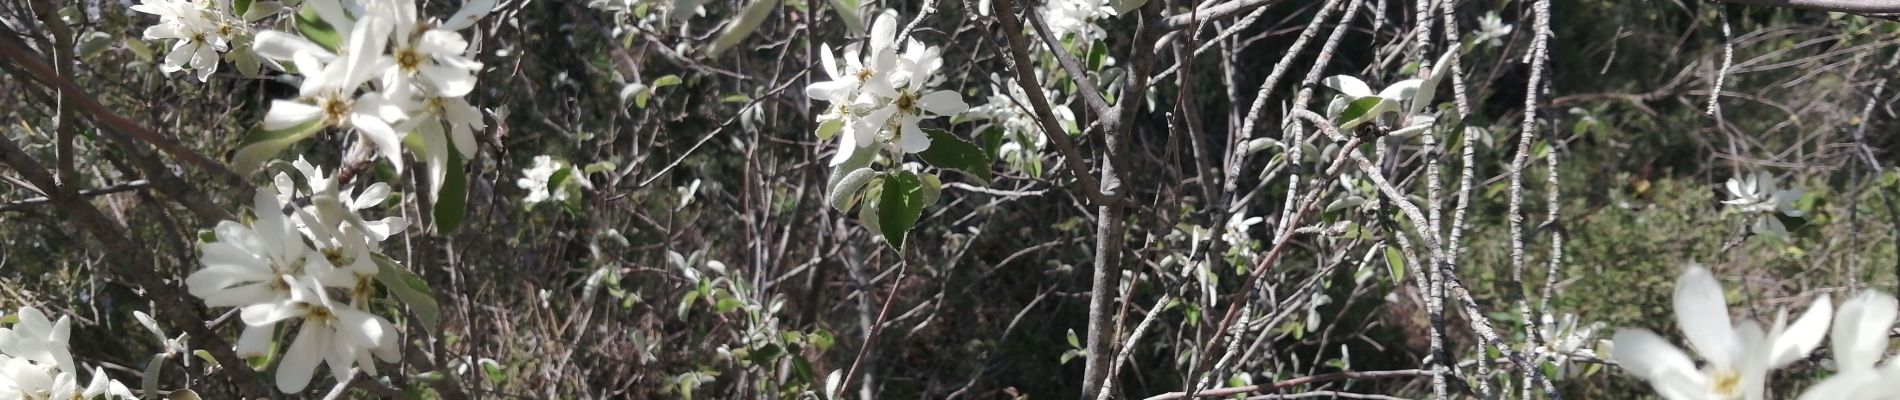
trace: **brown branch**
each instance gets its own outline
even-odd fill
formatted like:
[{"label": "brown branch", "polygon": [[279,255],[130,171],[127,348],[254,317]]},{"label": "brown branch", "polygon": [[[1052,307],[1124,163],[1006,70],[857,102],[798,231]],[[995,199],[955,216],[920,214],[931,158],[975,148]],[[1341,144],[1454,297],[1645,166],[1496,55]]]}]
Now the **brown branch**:
[{"label": "brown branch", "polygon": [[1289,388],[1295,386],[1345,380],[1365,380],[1428,377],[1433,375],[1432,371],[1420,369],[1409,369],[1407,370],[1375,371],[1345,371],[1301,377],[1266,384],[1248,385],[1201,391],[1191,396],[1184,392],[1171,392],[1146,398],[1146,400],[1169,400],[1206,397],[1220,397]]},{"label": "brown branch", "polygon": [[1027,40],[1024,36],[1022,23],[1015,14],[1017,7],[1014,0],[999,0],[994,3],[997,19],[1001,25],[1008,44],[1010,66],[1017,76],[1017,84],[1022,88],[1043,129],[1044,134],[1063,156],[1065,164],[1081,185],[1085,196],[1091,201],[1099,205],[1112,204],[1120,201],[1120,194],[1104,190],[1090,173],[1091,169],[1081,151],[1057,121],[1034,70],[1034,64],[1029,56]]},{"label": "brown branch", "polygon": [[[82,197],[92,197],[143,189],[151,186],[150,182],[142,179],[100,188],[82,190],[77,193]],[[49,197],[37,197],[9,203],[0,204],[0,212],[20,210],[40,205],[49,204],[55,202]]]},{"label": "brown branch", "polygon": [[25,77],[61,92],[62,102],[71,102],[70,106],[89,115],[96,123],[133,137],[212,174],[223,178],[241,192],[249,192],[252,186],[240,175],[232,171],[222,163],[200,154],[177,141],[110,110],[71,81],[63,77],[26,46],[10,31],[0,30],[0,57],[28,72]]}]

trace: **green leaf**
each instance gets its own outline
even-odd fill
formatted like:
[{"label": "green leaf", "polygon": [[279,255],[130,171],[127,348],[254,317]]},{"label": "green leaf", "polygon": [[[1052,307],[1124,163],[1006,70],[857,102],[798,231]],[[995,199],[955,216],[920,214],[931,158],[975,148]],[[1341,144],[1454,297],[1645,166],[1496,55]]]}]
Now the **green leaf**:
[{"label": "green leaf", "polygon": [[903,249],[907,234],[910,229],[921,216],[924,204],[923,197],[922,180],[916,175],[908,171],[888,175],[883,180],[882,191],[876,213],[879,226],[879,231],[892,247],[899,250]]},{"label": "green leaf", "polygon": [[254,0],[234,0],[232,4],[236,15],[245,15],[249,10]]},{"label": "green leaf", "polygon": [[600,161],[589,164],[582,169],[583,173],[589,175],[600,173],[613,171],[617,169],[617,165],[611,161]]},{"label": "green leaf", "polygon": [[204,361],[208,366],[217,367],[220,365],[214,356],[206,350],[201,349],[193,350],[193,355]]},{"label": "green leaf", "polygon": [[730,297],[725,297],[716,302],[715,308],[718,313],[727,313],[740,307],[744,304],[736,298]]},{"label": "green leaf", "polygon": [[712,57],[716,57],[724,51],[729,49],[748,37],[756,30],[778,5],[779,0],[755,0],[744,8],[739,15],[716,40],[706,52]]},{"label": "green leaf", "polygon": [[151,62],[155,55],[153,50],[149,45],[138,39],[129,37],[121,42],[137,56],[140,61]]},{"label": "green leaf", "polygon": [[864,34],[865,30],[857,12],[859,0],[830,0],[831,9],[838,14],[838,19],[844,22],[849,32],[854,36]]},{"label": "green leaf", "polygon": [[1351,101],[1340,114],[1337,128],[1342,131],[1349,131],[1354,128],[1377,117],[1381,114],[1394,110],[1397,106],[1397,102],[1381,97],[1364,97]]},{"label": "green leaf", "polygon": [[835,119],[821,123],[813,134],[820,140],[829,140],[835,136],[841,130],[844,125],[842,120]]},{"label": "green leaf", "polygon": [[380,254],[376,254],[372,256],[379,268],[377,279],[399,302],[408,306],[410,310],[431,334],[439,333],[440,308],[427,283],[393,260]]},{"label": "green leaf", "polygon": [[922,197],[921,202],[925,207],[936,203],[941,193],[941,182],[937,175],[930,174],[918,174],[921,182],[921,193]]},{"label": "green leaf", "polygon": [[838,183],[850,173],[859,169],[868,167],[875,159],[877,151],[874,149],[856,149],[849,158],[836,165],[828,179],[827,188],[835,187]]},{"label": "green leaf", "polygon": [[341,36],[329,23],[323,20],[313,7],[306,5],[295,16],[295,23],[299,30],[305,38],[333,52],[337,50],[341,42]]},{"label": "green leaf", "polygon": [[[194,391],[189,389],[177,389],[179,390],[174,390],[168,393],[166,399],[169,400],[199,400],[203,399]],[[146,393],[155,393],[149,391]]]},{"label": "green leaf", "polygon": [[151,394],[157,393],[158,384],[164,368],[165,362],[168,358],[166,353],[159,353],[153,355],[149,360],[147,365],[143,372],[141,385],[142,393],[146,394],[145,398],[150,398]]},{"label": "green leaf", "polygon": [[94,31],[86,34],[81,38],[77,50],[77,57],[82,60],[90,60],[110,47],[113,42],[111,35],[103,32]]},{"label": "green leaf", "polygon": [[1146,4],[1149,0],[1113,0],[1112,4],[1118,15],[1125,15],[1131,11],[1141,7]]},{"label": "green leaf", "polygon": [[1401,252],[1397,249],[1392,247],[1386,247],[1384,253],[1394,284],[1398,286],[1403,280],[1406,272],[1405,265]]},{"label": "green leaf", "polygon": [[1091,71],[1099,71],[1105,64],[1108,57],[1109,50],[1105,41],[1093,41],[1088,54],[1088,61],[1087,68]]},{"label": "green leaf", "polygon": [[874,179],[878,175],[876,171],[869,168],[859,168],[848,173],[831,185],[826,196],[826,204],[841,212],[849,210],[855,203],[858,192]]},{"label": "green leaf", "polygon": [[651,96],[651,90],[646,84],[634,83],[622,87],[618,96],[623,103],[632,98],[636,106],[641,109],[646,108]]},{"label": "green leaf", "polygon": [[992,161],[980,146],[965,141],[943,129],[923,129],[929,136],[931,143],[930,147],[917,154],[926,162],[935,167],[956,170],[977,179],[981,183],[987,184],[992,176],[990,168]]},{"label": "green leaf", "polygon": [[466,210],[467,174],[463,166],[464,162],[463,157],[458,151],[448,151],[448,163],[446,169],[446,175],[442,182],[442,186],[434,199],[433,212],[434,221],[439,234],[451,233],[457,229],[464,218]]},{"label": "green leaf", "polygon": [[657,90],[665,87],[682,84],[682,80],[679,76],[670,74],[658,78],[654,81],[651,87],[652,90]]},{"label": "green leaf", "polygon": [[244,136],[233,158],[233,169],[240,173],[248,173],[256,170],[267,160],[274,157],[284,149],[319,132],[323,126],[319,118],[299,125],[275,131],[263,129],[261,124],[257,125]]},{"label": "green leaf", "polygon": [[1072,348],[1077,349],[1082,348],[1078,336],[1074,330],[1075,329],[1067,329],[1066,336],[1067,342]]}]

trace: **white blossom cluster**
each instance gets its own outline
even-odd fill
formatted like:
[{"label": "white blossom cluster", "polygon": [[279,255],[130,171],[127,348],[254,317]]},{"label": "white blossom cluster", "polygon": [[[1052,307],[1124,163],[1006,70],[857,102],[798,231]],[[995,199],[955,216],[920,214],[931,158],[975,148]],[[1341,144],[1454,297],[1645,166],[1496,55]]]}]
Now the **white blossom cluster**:
[{"label": "white blossom cluster", "polygon": [[397,333],[390,321],[366,311],[378,271],[378,243],[403,230],[407,224],[400,216],[371,221],[358,212],[381,204],[392,193],[387,185],[377,182],[357,194],[353,188],[340,189],[334,178],[301,159],[295,163],[302,174],[301,182],[285,173],[277,174],[274,187],[260,189],[254,199],[254,219],[249,223],[222,221],[213,231],[217,240],[200,246],[202,268],[188,276],[185,282],[190,293],[213,307],[237,307],[245,327],[235,346],[241,357],[269,356],[278,323],[293,320],[301,321],[297,336],[278,363],[274,379],[279,390],[289,393],[301,392],[311,380],[317,366],[323,362],[339,380],[355,366],[374,376],[376,369],[373,357],[392,362],[400,358]]},{"label": "white blossom cluster", "polygon": [[1745,177],[1730,178],[1726,183],[1725,189],[1733,198],[1722,202],[1730,206],[1732,210],[1750,218],[1750,229],[1757,234],[1780,237],[1788,234],[1785,225],[1777,218],[1777,214],[1793,217],[1802,217],[1806,213],[1794,207],[1794,202],[1804,194],[1798,188],[1778,189],[1775,177],[1759,171]]},{"label": "white blossom cluster", "polygon": [[[553,201],[558,202],[567,200],[572,193],[568,186],[563,185],[564,182],[554,182],[553,177],[560,171],[573,169],[571,165],[564,161],[558,160],[548,155],[539,155],[534,158],[531,166],[522,170],[523,177],[516,181],[516,186],[528,191],[527,196],[523,199],[524,203],[530,204]],[[572,173],[579,173],[576,169]]]},{"label": "white blossom cluster", "polygon": [[[1003,79],[992,73],[989,97],[986,104],[971,107],[968,115],[973,118],[989,120],[989,125],[977,129],[1000,128],[1004,134],[1004,140],[996,154],[1018,171],[1028,170],[1029,164],[1040,159],[1041,152],[1048,142],[1038,119],[1031,107],[1028,95],[1014,79]],[[1052,103],[1051,111],[1058,125],[1067,133],[1078,132],[1075,113],[1063,103],[1060,93],[1044,88],[1044,97]]]},{"label": "white blossom cluster", "polygon": [[246,48],[234,44],[248,43],[254,34],[251,24],[267,17],[278,14],[284,7],[278,2],[253,2],[240,14],[231,0],[145,0],[140,4],[132,6],[132,10],[159,16],[160,21],[144,30],[143,37],[148,40],[173,40],[174,44],[161,63],[160,70],[168,74],[182,70],[193,71],[197,79],[202,82],[218,69],[221,53],[238,50],[234,57],[255,63],[254,55]]},{"label": "white blossom cluster", "polygon": [[306,0],[303,5],[312,9],[336,32],[340,40],[332,46],[288,32],[268,30],[257,33],[253,49],[281,69],[292,70],[303,78],[297,99],[274,100],[264,119],[263,128],[272,131],[290,129],[314,123],[327,127],[352,130],[371,143],[400,173],[403,135],[415,135],[420,147],[417,157],[429,164],[432,187],[438,189],[445,174],[451,146],[464,157],[472,157],[477,149],[473,132],[486,126],[480,111],[462,98],[473,90],[481,63],[472,58],[474,51],[460,32],[494,9],[495,0],[470,0],[456,15],[440,20],[419,16],[415,0]]},{"label": "white blossom cluster", "polygon": [[831,80],[812,84],[805,92],[810,98],[831,103],[829,109],[818,117],[818,136],[826,140],[835,134],[839,139],[840,149],[830,164],[840,165],[859,151],[881,144],[887,149],[909,153],[924,152],[932,143],[918,125],[923,119],[960,114],[969,108],[960,95],[950,90],[930,90],[942,78],[935,74],[942,65],[941,48],[922,44],[913,37],[906,43],[897,43],[898,23],[895,11],[886,11],[876,19],[866,44],[852,43],[843,49],[842,66],[828,44],[821,47],[822,67]]},{"label": "white blossom cluster", "polygon": [[1900,388],[1900,362],[1876,366],[1889,347],[1888,335],[1900,306],[1892,296],[1873,290],[1864,291],[1843,303],[1837,312],[1826,295],[1817,298],[1804,314],[1789,324],[1787,310],[1778,312],[1772,325],[1765,327],[1752,320],[1732,325],[1722,287],[1711,272],[1700,266],[1691,266],[1678,279],[1673,301],[1678,323],[1693,349],[1703,360],[1700,368],[1687,354],[1653,332],[1643,329],[1618,329],[1613,339],[1613,357],[1626,371],[1649,382],[1661,397],[1671,400],[1732,399],[1763,400],[1770,372],[1805,358],[1826,338],[1830,339],[1836,373],[1806,390],[1799,400],[1823,400],[1890,399]]},{"label": "white blossom cluster", "polygon": [[0,328],[0,400],[33,399],[138,399],[126,386],[108,377],[101,368],[95,367],[91,373],[91,380],[82,387],[76,372],[79,367],[75,362],[69,348],[71,321],[69,316],[62,316],[55,323],[39,310],[29,307],[21,307],[15,316],[19,321],[8,328]]},{"label": "white blossom cluster", "polygon": [[1107,36],[1107,32],[1098,22],[1118,15],[1116,9],[1106,0],[1049,0],[1043,4],[1039,11],[1052,35],[1059,39],[1073,37],[1077,40],[1084,43],[1104,40]]}]

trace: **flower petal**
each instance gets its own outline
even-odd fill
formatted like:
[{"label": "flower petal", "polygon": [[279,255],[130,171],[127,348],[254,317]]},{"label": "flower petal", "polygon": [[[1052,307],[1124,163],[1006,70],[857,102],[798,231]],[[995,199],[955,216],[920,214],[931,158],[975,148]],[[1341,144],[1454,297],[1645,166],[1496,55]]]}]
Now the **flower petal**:
[{"label": "flower petal", "polygon": [[277,366],[275,373],[275,383],[280,391],[286,393],[298,393],[308,386],[317,365],[321,360],[321,348],[326,340],[321,333],[322,329],[319,324],[305,323],[298,336]]},{"label": "flower petal", "polygon": [[[1768,367],[1772,369],[1783,367],[1794,361],[1805,357],[1816,348],[1828,332],[1829,319],[1833,312],[1831,300],[1824,295],[1816,299],[1806,312],[1784,331],[1775,334],[1770,344]],[[1776,326],[1777,331],[1781,330],[1781,326]]]},{"label": "flower petal", "polygon": [[1680,396],[1695,392],[1700,389],[1705,378],[1685,353],[1652,332],[1640,329],[1621,329],[1613,337],[1613,358],[1631,374],[1649,381],[1656,390],[1667,398],[1690,398]]},{"label": "flower petal", "polygon": [[1735,327],[1731,324],[1721,285],[1708,270],[1698,265],[1693,265],[1679,277],[1674,296],[1674,306],[1680,327],[1696,352],[1711,364],[1731,366],[1735,364],[1742,349]]},{"label": "flower petal", "polygon": [[1896,309],[1900,307],[1895,298],[1878,291],[1868,290],[1843,303],[1835,315],[1831,346],[1840,371],[1872,370],[1874,365],[1884,353],[1888,346],[1888,334],[1896,317]]}]

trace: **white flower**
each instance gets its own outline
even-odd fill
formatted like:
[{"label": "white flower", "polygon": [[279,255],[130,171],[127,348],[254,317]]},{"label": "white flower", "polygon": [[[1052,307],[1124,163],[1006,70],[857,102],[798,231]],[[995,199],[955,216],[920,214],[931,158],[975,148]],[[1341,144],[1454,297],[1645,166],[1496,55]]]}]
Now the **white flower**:
[{"label": "white flower", "polygon": [[566,199],[567,191],[558,186],[550,187],[551,183],[558,185],[558,182],[549,182],[554,174],[566,167],[564,162],[553,160],[550,156],[542,155],[534,158],[534,164],[529,168],[523,170],[523,177],[517,180],[517,186],[530,192],[523,201],[530,204],[552,200],[561,201]]},{"label": "white flower", "polygon": [[385,33],[394,45],[389,48],[392,67],[382,71],[382,86],[394,90],[405,90],[413,85],[421,88],[420,93],[450,97],[460,97],[470,92],[476,83],[474,74],[483,64],[463,55],[469,45],[462,35],[451,30],[435,28],[432,22],[418,18],[415,2],[406,0],[373,3],[371,14],[388,15],[393,28]]},{"label": "white flower", "polygon": [[218,240],[201,246],[201,264],[205,267],[187,276],[186,283],[189,293],[200,298],[210,307],[241,307],[241,317],[247,324],[236,345],[239,356],[253,356],[266,354],[275,322],[296,311],[296,287],[300,277],[307,274],[338,282],[347,278],[330,265],[322,254],[310,248],[282,210],[282,205],[270,189],[260,189],[255,198],[256,220],[249,226],[233,221],[223,221],[213,230]]},{"label": "white flower", "polygon": [[1900,389],[1900,364],[1891,360],[1877,369],[1874,364],[1885,354],[1889,344],[1888,337],[1900,306],[1894,297],[1878,291],[1868,290],[1843,303],[1837,312],[1830,336],[1830,344],[1838,371],[1835,375],[1811,387],[1798,398],[1802,400],[1893,399]]},{"label": "white flower", "polygon": [[1245,209],[1233,214],[1225,223],[1225,230],[1221,238],[1231,249],[1243,249],[1252,239],[1249,231],[1251,227],[1264,221],[1261,217],[1247,217]]},{"label": "white flower", "polygon": [[[981,131],[990,127],[1000,127],[1003,131],[1005,140],[997,153],[1019,171],[1028,171],[1032,161],[1036,161],[1047,141],[1037,115],[1029,107],[1028,94],[1012,79],[1002,79],[992,73],[990,87],[991,91],[986,104],[972,107],[966,115],[976,118],[990,120],[989,124],[976,130]],[[1056,106],[1051,108],[1058,125],[1067,133],[1078,131],[1075,114],[1068,106],[1061,106],[1064,102],[1057,91],[1043,89],[1045,98]]]},{"label": "white flower", "polygon": [[1766,173],[1758,171],[1746,177],[1731,178],[1726,182],[1725,189],[1733,198],[1722,202],[1738,212],[1752,215],[1751,229],[1756,233],[1773,236],[1782,236],[1787,233],[1785,227],[1774,214],[1778,213],[1792,217],[1801,217],[1805,213],[1793,206],[1794,201],[1802,197],[1802,191],[1797,188],[1782,190],[1778,189],[1774,178]]},{"label": "white flower", "polygon": [[842,164],[860,149],[872,146],[879,127],[861,125],[860,113],[877,106],[879,95],[887,96],[895,94],[894,83],[905,72],[899,65],[901,60],[895,48],[897,22],[895,13],[885,12],[877,18],[870,33],[868,55],[860,53],[860,44],[847,45],[843,50],[844,65],[840,65],[827,45],[821,45],[821,65],[832,81],[813,83],[805,92],[810,98],[831,103],[827,111],[818,118],[820,125],[819,134],[821,138],[842,131],[839,137],[840,149],[831,161],[832,165]]},{"label": "white flower", "polygon": [[1501,19],[1495,11],[1490,11],[1479,18],[1479,26],[1475,37],[1472,41],[1473,43],[1482,42],[1490,46],[1495,46],[1499,44],[1499,39],[1510,34],[1513,30],[1513,26],[1509,24],[1504,24]]},{"label": "white flower", "polygon": [[297,337],[288,349],[277,367],[275,381],[279,390],[288,393],[299,393],[308,385],[319,363],[327,364],[333,375],[340,381],[352,367],[359,366],[371,376],[376,375],[376,367],[370,355],[391,362],[399,359],[395,329],[391,323],[378,316],[361,311],[348,305],[331,301],[313,277],[305,276],[302,282],[294,285],[296,305],[284,314],[276,316],[278,320],[299,317],[303,320]]},{"label": "white flower", "polygon": [[927,91],[926,87],[941,64],[940,49],[934,46],[926,47],[912,39],[907,45],[898,74],[892,74],[905,83],[888,93],[872,93],[878,97],[889,100],[880,107],[868,113],[859,121],[856,129],[874,131],[880,128],[889,128],[897,138],[898,145],[905,153],[914,153],[926,150],[931,144],[928,135],[921,130],[918,124],[923,119],[957,114],[969,109],[958,93],[948,90]]},{"label": "white flower", "polygon": [[1594,343],[1594,333],[1604,325],[1600,321],[1587,324],[1580,324],[1576,315],[1565,313],[1559,319],[1547,313],[1541,317],[1540,333],[1544,342],[1539,349],[1540,353],[1551,358],[1558,370],[1560,375],[1568,377],[1571,373],[1569,362],[1571,358],[1580,356],[1593,358],[1597,357],[1596,351],[1585,346]]},{"label": "white flower", "polygon": [[1056,38],[1065,38],[1075,34],[1081,43],[1103,40],[1108,34],[1096,22],[1117,15],[1115,8],[1106,0],[1048,0],[1043,6],[1040,12],[1048,28]]},{"label": "white flower", "polygon": [[195,70],[197,79],[205,82],[211,73],[216,71],[220,53],[227,50],[235,34],[241,29],[242,23],[234,24],[220,11],[200,8],[200,3],[187,0],[150,0],[131,7],[136,11],[160,16],[160,22],[147,28],[144,32],[144,38],[148,40],[172,39],[176,41],[160,66],[161,72],[170,73],[185,69]]},{"label": "white flower", "polygon": [[26,359],[0,356],[0,400],[16,400],[45,399],[50,396],[59,379],[59,370],[48,365],[37,364]]},{"label": "white flower", "polygon": [[1706,363],[1701,369],[1683,352],[1653,332],[1643,329],[1619,329],[1614,338],[1614,358],[1631,374],[1647,380],[1663,398],[1673,400],[1696,400],[1763,399],[1768,371],[1782,367],[1805,356],[1815,348],[1826,333],[1831,304],[1826,297],[1817,298],[1807,312],[1790,326],[1785,324],[1786,310],[1780,310],[1771,329],[1766,332],[1754,320],[1731,326],[1721,285],[1708,270],[1692,264],[1678,279],[1674,297],[1674,305],[1679,325],[1692,347]]},{"label": "white flower", "polygon": [[52,322],[40,310],[30,307],[21,307],[16,315],[19,321],[10,328],[0,328],[0,351],[15,358],[30,361],[46,367],[69,369],[77,367],[69,350],[68,340],[70,335],[71,323],[69,316],[61,316],[57,322]]},{"label": "white flower", "polygon": [[274,183],[281,194],[276,198],[281,202],[288,204],[292,194],[301,193],[309,197],[310,205],[301,209],[313,218],[301,218],[294,220],[300,229],[321,247],[341,236],[358,234],[369,243],[382,241],[404,229],[407,223],[406,219],[394,216],[372,221],[362,217],[360,211],[382,204],[393,192],[387,184],[379,182],[371,184],[358,195],[353,187],[339,189],[334,176],[326,176],[324,171],[300,156],[293,164],[305,178],[306,187],[297,187],[288,174],[280,173],[275,177]]},{"label": "white flower", "polygon": [[[259,33],[254,46],[259,55],[278,60],[290,59],[304,77],[298,100],[275,100],[264,117],[263,128],[269,130],[282,130],[317,121],[326,126],[342,129],[352,129],[374,144],[384,158],[399,172],[403,169],[400,140],[390,122],[407,118],[405,111],[385,100],[382,94],[371,92],[357,94],[357,90],[366,82],[381,75],[396,62],[383,54],[393,24],[386,19],[368,15],[354,21],[344,42],[342,54],[332,54],[306,39],[274,31]],[[314,5],[326,2],[317,0],[308,3]]]},{"label": "white flower", "polygon": [[104,372],[102,368],[96,367],[92,373],[92,380],[84,387],[80,387],[77,376],[70,372],[62,372],[55,377],[47,400],[82,399],[93,399],[102,397],[114,399],[137,399],[138,397],[132,394],[128,388],[118,381],[110,379]]}]

